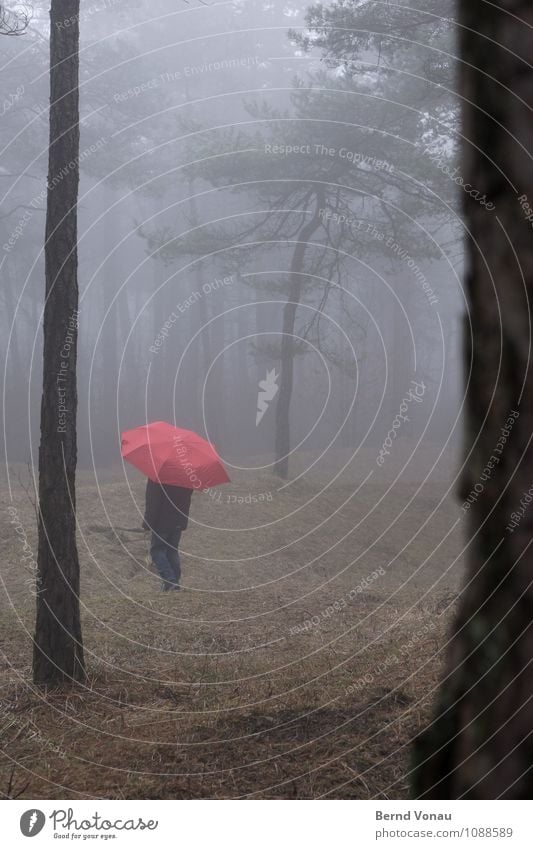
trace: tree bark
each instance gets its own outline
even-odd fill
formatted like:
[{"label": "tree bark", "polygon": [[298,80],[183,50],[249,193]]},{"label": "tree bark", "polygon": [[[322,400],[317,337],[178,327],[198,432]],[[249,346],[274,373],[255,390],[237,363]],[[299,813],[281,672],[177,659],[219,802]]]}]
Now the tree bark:
[{"label": "tree bark", "polygon": [[50,16],[50,134],[45,256],[46,299],[44,313],[43,389],[41,409],[41,440],[39,452],[39,503],[37,612],[34,644],[33,671],[35,683],[48,683],[83,680],[85,676],[79,605],[79,565],[76,541],[75,471],[77,454],[76,431],[77,394],[76,375],[78,300],[77,267],[77,207],[79,172],[79,123],[78,88],[79,0],[52,0]]},{"label": "tree bark", "polygon": [[322,223],[318,212],[324,207],[325,202],[324,187],[318,186],[316,192],[316,208],[312,219],[303,227],[298,235],[298,241],[291,260],[288,298],[283,310],[281,349],[280,385],[276,410],[275,451],[274,472],[283,479],[287,479],[289,468],[290,440],[290,406],[293,388],[295,347],[293,338],[297,308],[300,302],[305,276],[303,269],[305,253],[308,241]]},{"label": "tree bark", "polygon": [[464,192],[464,209],[468,231],[466,287],[472,329],[465,323],[467,381],[466,464],[460,494],[469,524],[469,556],[467,580],[451,636],[447,665],[431,726],[419,737],[414,750],[414,793],[419,798],[530,798],[533,787],[533,741],[531,717],[533,692],[533,607],[531,545],[533,538],[533,508],[528,507],[533,476],[533,377],[531,367],[531,305],[533,294],[533,234],[525,203],[533,204],[533,169],[530,155],[533,136],[533,71],[529,63],[533,7],[524,0],[512,4],[508,14],[495,4],[488,5],[478,0],[462,0],[460,5],[464,150],[461,170],[464,180],[496,207],[491,211]]}]

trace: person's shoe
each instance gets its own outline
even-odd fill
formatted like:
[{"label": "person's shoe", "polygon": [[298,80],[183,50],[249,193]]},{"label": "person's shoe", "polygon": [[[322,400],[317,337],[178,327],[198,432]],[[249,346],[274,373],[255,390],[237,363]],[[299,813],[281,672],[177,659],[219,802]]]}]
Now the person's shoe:
[{"label": "person's shoe", "polygon": [[177,584],[167,583],[169,582],[162,581],[161,584],[161,591],[163,592],[174,591],[180,591],[181,587]]}]

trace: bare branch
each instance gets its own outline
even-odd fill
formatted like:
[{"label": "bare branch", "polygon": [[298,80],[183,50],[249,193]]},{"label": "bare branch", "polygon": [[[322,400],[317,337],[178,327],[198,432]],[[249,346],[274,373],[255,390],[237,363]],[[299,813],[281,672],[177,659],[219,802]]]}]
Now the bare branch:
[{"label": "bare branch", "polygon": [[0,35],[15,36],[20,36],[26,31],[30,23],[32,16],[31,7],[24,5],[15,10],[10,10],[0,3]]}]

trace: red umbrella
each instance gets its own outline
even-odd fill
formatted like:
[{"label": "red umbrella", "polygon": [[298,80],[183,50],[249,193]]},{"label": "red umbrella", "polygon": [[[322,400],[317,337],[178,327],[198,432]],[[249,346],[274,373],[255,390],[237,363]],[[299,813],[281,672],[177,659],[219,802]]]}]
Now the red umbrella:
[{"label": "red umbrella", "polygon": [[192,431],[175,427],[163,421],[157,421],[123,432],[121,439],[121,455],[130,463],[152,480],[163,484],[176,485],[191,489],[203,489],[228,482],[230,480],[213,445]]}]

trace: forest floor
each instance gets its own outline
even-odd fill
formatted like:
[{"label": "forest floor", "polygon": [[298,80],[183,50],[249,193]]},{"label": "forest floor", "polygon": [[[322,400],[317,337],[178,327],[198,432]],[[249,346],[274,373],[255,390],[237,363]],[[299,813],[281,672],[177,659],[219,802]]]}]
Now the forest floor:
[{"label": "forest floor", "polygon": [[[37,688],[31,683],[31,638],[35,606],[31,574],[22,566],[23,543],[36,552],[35,514],[21,477],[12,478],[12,501],[6,491],[0,526],[2,656],[0,714],[1,730],[0,795],[15,798],[407,798],[409,794],[409,757],[412,740],[429,719],[460,583],[462,568],[461,508],[443,483],[367,484],[357,491],[344,479],[328,489],[302,479],[279,491],[279,481],[265,475],[255,479],[253,494],[265,496],[248,504],[241,479],[217,493],[194,495],[190,526],[182,542],[183,592],[163,594],[148,559],[145,535],[112,528],[137,526],[140,521],[120,469],[95,478],[88,471],[78,475],[79,539],[83,628],[88,684],[67,689]],[[143,482],[136,479],[132,492],[142,510]]]}]

